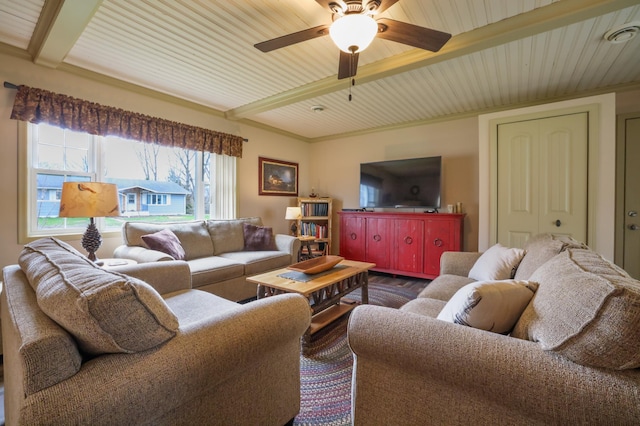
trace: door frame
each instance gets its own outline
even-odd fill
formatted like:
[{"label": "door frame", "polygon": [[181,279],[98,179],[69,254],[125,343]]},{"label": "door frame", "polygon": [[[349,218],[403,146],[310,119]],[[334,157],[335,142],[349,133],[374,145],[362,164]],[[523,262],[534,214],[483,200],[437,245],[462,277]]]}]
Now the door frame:
[{"label": "door frame", "polygon": [[620,266],[623,264],[624,248],[624,226],[626,219],[625,214],[625,187],[626,161],[625,155],[626,145],[626,128],[625,123],[627,119],[640,118],[640,111],[617,115],[616,156],[616,189],[615,193],[616,197],[615,206],[615,251],[614,260],[616,264]]},{"label": "door frame", "polygon": [[589,138],[588,181],[587,244],[604,257],[612,260],[614,255],[615,197],[615,93],[589,97],[483,115],[479,116],[479,207],[478,246],[480,250],[485,250],[497,242],[497,128],[499,124],[583,112],[587,112],[589,117],[588,132]]}]

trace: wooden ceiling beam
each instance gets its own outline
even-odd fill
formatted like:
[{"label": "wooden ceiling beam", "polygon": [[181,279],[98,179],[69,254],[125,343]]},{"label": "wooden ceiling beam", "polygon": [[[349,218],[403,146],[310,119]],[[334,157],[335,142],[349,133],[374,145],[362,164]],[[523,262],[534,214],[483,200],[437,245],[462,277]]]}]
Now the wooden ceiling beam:
[{"label": "wooden ceiling beam", "polygon": [[53,68],[58,67],[72,48],[101,4],[103,0],[46,0],[33,33],[27,50],[31,56],[34,63]]}]

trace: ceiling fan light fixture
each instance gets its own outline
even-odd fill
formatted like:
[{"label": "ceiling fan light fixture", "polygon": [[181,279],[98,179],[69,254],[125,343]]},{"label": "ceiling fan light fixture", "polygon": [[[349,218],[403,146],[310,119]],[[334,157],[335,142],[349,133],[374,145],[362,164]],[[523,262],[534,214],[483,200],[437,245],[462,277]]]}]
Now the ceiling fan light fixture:
[{"label": "ceiling fan light fixture", "polygon": [[347,53],[358,53],[366,49],[375,37],[378,31],[378,26],[375,20],[371,16],[364,14],[359,13],[355,14],[348,14],[335,20],[332,24],[329,30],[330,36],[339,49]]}]

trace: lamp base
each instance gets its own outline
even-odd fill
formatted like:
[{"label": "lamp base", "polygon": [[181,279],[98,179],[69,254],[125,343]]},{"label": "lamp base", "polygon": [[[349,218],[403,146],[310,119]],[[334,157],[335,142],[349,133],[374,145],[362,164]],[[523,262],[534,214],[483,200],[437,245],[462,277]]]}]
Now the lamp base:
[{"label": "lamp base", "polygon": [[95,225],[94,218],[90,218],[90,223],[87,228],[82,238],[82,247],[87,250],[89,259],[95,262],[97,258],[96,257],[95,253],[101,245],[102,241],[101,235],[96,226]]},{"label": "lamp base", "polygon": [[291,232],[292,236],[297,236],[297,229],[298,231],[297,223],[294,221],[293,220],[290,230],[291,228]]}]

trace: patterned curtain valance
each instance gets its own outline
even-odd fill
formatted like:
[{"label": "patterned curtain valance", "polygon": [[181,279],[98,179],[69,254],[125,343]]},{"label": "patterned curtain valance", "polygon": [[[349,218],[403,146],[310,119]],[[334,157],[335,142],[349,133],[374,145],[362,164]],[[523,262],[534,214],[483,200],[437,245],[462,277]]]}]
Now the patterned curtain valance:
[{"label": "patterned curtain valance", "polygon": [[19,85],[10,118],[35,123],[45,123],[63,128],[95,135],[114,136],[167,146],[201,151],[238,157],[242,157],[243,138],[241,137],[123,110],[39,89]]}]

